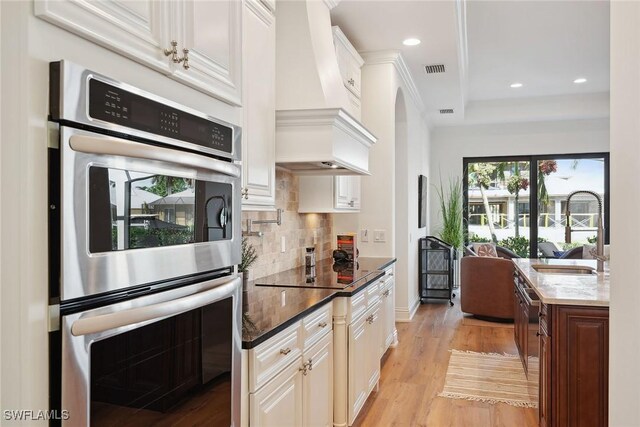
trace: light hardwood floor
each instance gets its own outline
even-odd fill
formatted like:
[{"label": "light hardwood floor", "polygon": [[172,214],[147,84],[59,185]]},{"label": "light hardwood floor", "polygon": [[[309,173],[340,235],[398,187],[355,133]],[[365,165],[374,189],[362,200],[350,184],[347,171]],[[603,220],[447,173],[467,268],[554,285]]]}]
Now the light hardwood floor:
[{"label": "light hardwood floor", "polygon": [[365,426],[488,427],[533,427],[537,425],[537,409],[520,408],[501,403],[495,404],[444,398],[436,396],[443,388],[451,349],[518,354],[513,338],[513,324],[496,324],[464,317],[459,308],[459,298],[455,298],[453,308],[446,302],[431,302],[420,306],[413,320],[408,323],[397,323],[399,346],[394,349],[389,349],[382,361],[382,367],[379,391],[372,393],[353,426],[361,427]]}]

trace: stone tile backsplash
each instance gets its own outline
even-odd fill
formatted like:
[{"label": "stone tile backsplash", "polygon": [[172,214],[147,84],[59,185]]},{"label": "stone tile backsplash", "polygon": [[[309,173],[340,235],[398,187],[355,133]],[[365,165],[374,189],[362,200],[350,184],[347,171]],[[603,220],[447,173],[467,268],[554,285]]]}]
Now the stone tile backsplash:
[{"label": "stone tile backsplash", "polygon": [[[249,268],[249,276],[250,280],[304,265],[305,248],[314,246],[317,260],[331,257],[334,239],[332,215],[327,213],[321,214],[302,214],[297,212],[299,187],[298,178],[288,171],[276,169],[276,208],[283,208],[282,219],[282,225],[270,224],[255,225],[252,229],[264,232],[263,237],[248,237],[248,241],[255,247],[258,254],[258,260]],[[244,211],[242,215],[243,222],[242,227],[246,229],[246,219],[267,220],[276,218],[276,212],[270,212]],[[285,237],[286,252],[281,252],[281,236]],[[317,235],[317,244],[313,244],[314,230]]]}]

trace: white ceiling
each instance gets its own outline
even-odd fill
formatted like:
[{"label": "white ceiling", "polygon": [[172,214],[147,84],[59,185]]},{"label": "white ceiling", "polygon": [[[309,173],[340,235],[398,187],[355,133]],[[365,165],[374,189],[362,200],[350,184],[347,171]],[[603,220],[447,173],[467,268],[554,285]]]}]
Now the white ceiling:
[{"label": "white ceiling", "polygon": [[[537,0],[515,1],[454,0],[448,1],[386,1],[342,0],[332,12],[333,23],[339,26],[359,51],[401,50],[424,102],[426,116],[433,126],[465,124],[467,116],[477,123],[478,117],[483,117],[485,122],[509,121],[514,109],[522,108],[527,111],[527,120],[548,120],[548,110],[537,115],[535,106],[552,105],[557,97],[562,97],[565,105],[568,97],[574,96],[582,110],[594,110],[584,117],[599,116],[608,110],[609,70],[609,1],[547,1]],[[425,75],[423,65],[444,63],[448,71],[442,75]],[[423,43],[414,47],[403,46],[401,41],[408,37],[418,37]],[[439,108],[455,108],[455,114],[446,116],[438,114]],[[524,86],[518,90],[508,87],[512,82],[521,82]],[[579,85],[572,82],[579,77],[587,78],[587,82]],[[576,111],[566,111],[575,119]]]}]

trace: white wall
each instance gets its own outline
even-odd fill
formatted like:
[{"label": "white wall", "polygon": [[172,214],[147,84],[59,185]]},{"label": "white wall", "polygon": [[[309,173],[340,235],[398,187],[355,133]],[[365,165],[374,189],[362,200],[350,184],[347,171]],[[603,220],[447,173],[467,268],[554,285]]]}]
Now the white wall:
[{"label": "white wall", "polygon": [[610,6],[611,20],[611,172],[611,272],[609,380],[610,384],[609,405],[609,424],[614,427],[640,426],[640,344],[640,333],[638,327],[640,323],[640,287],[638,281],[638,256],[637,249],[640,238],[640,230],[631,212],[638,212],[640,208],[640,188],[638,184],[638,168],[640,164],[640,69],[640,2],[619,2],[613,1]]},{"label": "white wall", "polygon": [[[595,152],[609,152],[609,119],[593,119],[591,120],[580,120],[464,126],[435,128],[432,132],[429,181],[433,185],[439,184],[440,176],[445,187],[450,177],[462,177],[464,157],[473,157],[513,155],[560,154]],[[429,200],[430,224],[432,232],[437,233],[441,224],[436,191],[431,191]]]},{"label": "white wall", "polygon": [[[369,230],[369,243],[359,242],[361,256],[382,257],[397,257],[396,272],[396,318],[400,321],[409,321],[419,304],[418,294],[417,239],[427,234],[427,228],[417,229],[418,196],[418,174],[428,175],[429,130],[422,116],[420,108],[409,95],[410,89],[396,67],[397,54],[381,60],[379,55],[374,55],[377,60],[370,62],[365,54],[365,65],[362,70],[362,122],[379,139],[370,152],[370,176],[362,178],[361,210],[359,214],[334,214],[334,227],[336,232]],[[396,98],[400,89],[406,112],[406,145],[399,150],[396,144]],[[373,242],[374,230],[386,230],[386,243]],[[402,170],[396,173],[396,165],[402,165]],[[396,192],[401,192],[404,196],[396,199]],[[399,152],[403,159],[395,159]]]},{"label": "white wall", "polygon": [[0,409],[48,409],[47,280],[47,138],[48,62],[65,59],[87,66],[96,71],[237,124],[241,122],[242,110],[224,104],[153,71],[32,16],[33,3],[29,1],[16,2],[0,2],[2,35],[1,44],[1,98],[0,193],[2,197],[0,208],[0,312],[0,333],[2,338],[0,378]]}]

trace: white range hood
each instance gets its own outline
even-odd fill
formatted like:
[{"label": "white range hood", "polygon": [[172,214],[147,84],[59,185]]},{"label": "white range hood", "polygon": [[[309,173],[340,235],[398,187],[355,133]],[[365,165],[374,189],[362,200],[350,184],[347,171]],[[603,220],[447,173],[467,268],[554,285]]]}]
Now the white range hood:
[{"label": "white range hood", "polygon": [[330,7],[337,2],[314,0],[284,0],[277,3],[276,75],[276,163],[297,174],[316,175],[369,175],[369,150],[377,139],[363,125],[343,109],[350,102],[341,76],[335,51],[330,16]]}]

